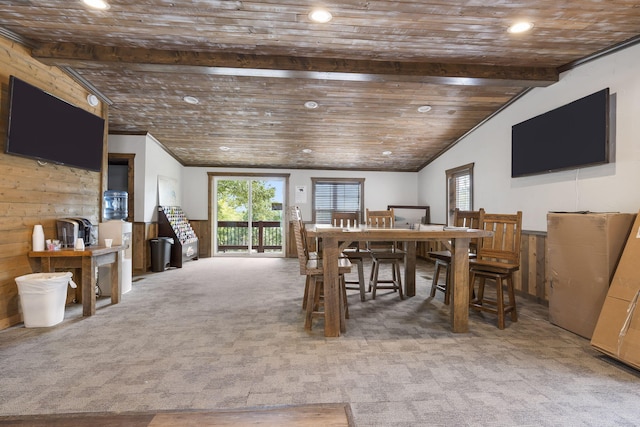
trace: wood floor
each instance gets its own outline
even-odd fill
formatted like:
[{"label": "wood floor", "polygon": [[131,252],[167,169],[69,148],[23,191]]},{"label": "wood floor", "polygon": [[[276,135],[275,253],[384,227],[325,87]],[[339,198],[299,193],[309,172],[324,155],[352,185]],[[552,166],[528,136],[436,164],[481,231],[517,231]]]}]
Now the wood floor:
[{"label": "wood floor", "polygon": [[256,426],[301,427],[308,426],[345,427],[353,426],[350,404],[319,404],[314,405],[291,406],[253,409],[218,411],[169,411],[142,413],[87,413],[23,416],[0,417],[0,426],[65,427],[167,427],[186,426],[190,427],[213,426],[226,426],[230,427],[249,426]]}]

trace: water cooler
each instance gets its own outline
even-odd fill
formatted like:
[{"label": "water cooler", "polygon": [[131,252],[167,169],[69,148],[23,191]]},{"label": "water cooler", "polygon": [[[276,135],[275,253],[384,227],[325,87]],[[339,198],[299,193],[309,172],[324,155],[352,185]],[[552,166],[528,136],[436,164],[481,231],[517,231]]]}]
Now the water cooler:
[{"label": "water cooler", "polygon": [[[123,294],[129,292],[132,288],[132,223],[121,220],[109,220],[99,224],[99,233],[98,233],[100,245],[104,246],[104,239],[113,239],[112,246],[124,246],[120,271],[121,288]],[[99,268],[98,282],[103,296],[110,295],[110,286],[106,285],[110,283],[110,274],[111,268]]]}]

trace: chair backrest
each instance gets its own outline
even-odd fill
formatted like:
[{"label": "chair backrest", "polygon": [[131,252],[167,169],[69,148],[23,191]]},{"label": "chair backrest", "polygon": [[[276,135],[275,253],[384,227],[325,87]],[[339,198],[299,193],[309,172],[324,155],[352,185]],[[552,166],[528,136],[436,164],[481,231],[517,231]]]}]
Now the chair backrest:
[{"label": "chair backrest", "polygon": [[[373,211],[366,208],[366,223],[368,227],[389,228],[393,228],[395,224],[395,218],[394,209],[392,208],[386,210]],[[366,245],[369,250],[386,251],[395,251],[396,245],[394,241],[382,241],[378,242],[367,242]]]},{"label": "chair backrest", "polygon": [[477,260],[488,261],[495,261],[519,265],[522,222],[522,212],[519,211],[515,214],[493,214],[485,213],[482,222],[480,229],[493,231],[494,235],[491,237],[486,237],[482,238],[477,249]]},{"label": "chair backrest", "polygon": [[[485,212],[483,207],[476,211],[465,211],[455,208],[453,216],[453,225],[457,227],[464,227],[476,229],[480,229],[484,216]],[[472,253],[477,251],[477,248],[479,241],[478,237],[470,240],[470,250]]]},{"label": "chair backrest", "polygon": [[373,211],[366,208],[366,222],[367,226],[372,227],[387,228],[391,228],[395,225],[395,220],[394,209],[390,208],[389,210]]},{"label": "chair backrest", "polygon": [[291,210],[291,220],[293,223],[294,236],[296,244],[297,254],[299,262],[301,275],[307,275],[307,270],[306,268],[309,255],[306,236],[306,232],[299,207],[295,206]]},{"label": "chair backrest", "polygon": [[453,225],[457,227],[466,227],[476,229],[480,228],[484,214],[484,209],[482,208],[476,211],[465,211],[455,208],[453,216]]},{"label": "chair backrest", "polygon": [[359,212],[341,212],[336,211],[332,212],[331,223],[334,227],[357,227],[360,223],[360,216]]}]

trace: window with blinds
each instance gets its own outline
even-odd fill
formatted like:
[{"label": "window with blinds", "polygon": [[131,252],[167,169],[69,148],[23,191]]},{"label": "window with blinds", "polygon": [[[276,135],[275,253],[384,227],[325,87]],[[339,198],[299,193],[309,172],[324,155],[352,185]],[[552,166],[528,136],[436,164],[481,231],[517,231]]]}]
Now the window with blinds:
[{"label": "window with blinds", "polygon": [[333,211],[344,212],[359,212],[362,221],[362,215],[364,203],[363,198],[364,179],[350,179],[312,178],[313,204],[313,223],[328,224],[331,222],[331,216]]},{"label": "window with blinds", "polygon": [[456,208],[463,210],[473,210],[473,163],[451,169],[446,171],[447,180],[447,187],[448,201],[447,211],[448,223],[451,224],[453,219],[453,213]]}]

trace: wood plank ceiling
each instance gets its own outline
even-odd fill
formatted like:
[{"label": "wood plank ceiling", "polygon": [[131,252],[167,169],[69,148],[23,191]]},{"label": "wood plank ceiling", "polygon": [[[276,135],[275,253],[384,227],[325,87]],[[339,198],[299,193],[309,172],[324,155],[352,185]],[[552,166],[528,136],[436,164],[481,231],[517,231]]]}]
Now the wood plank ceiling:
[{"label": "wood plank ceiling", "polygon": [[[0,1],[0,32],[33,47],[33,56],[46,63],[62,67],[92,88],[108,104],[110,133],[150,133],[183,165],[192,166],[404,171],[418,171],[466,134],[528,88],[549,86],[558,80],[559,72],[584,59],[637,41],[640,33],[640,3],[636,0],[539,0],[323,1],[334,18],[326,24],[312,23],[307,15],[317,2],[293,0],[224,1],[220,0],[111,0],[107,11],[91,10],[79,0],[55,1]],[[506,29],[520,19],[533,22],[533,30],[523,34],[511,34]],[[184,102],[185,95],[198,98],[196,106]],[[423,104],[432,107],[427,113],[417,111]],[[305,108],[306,101],[315,101],[317,108]]]}]

